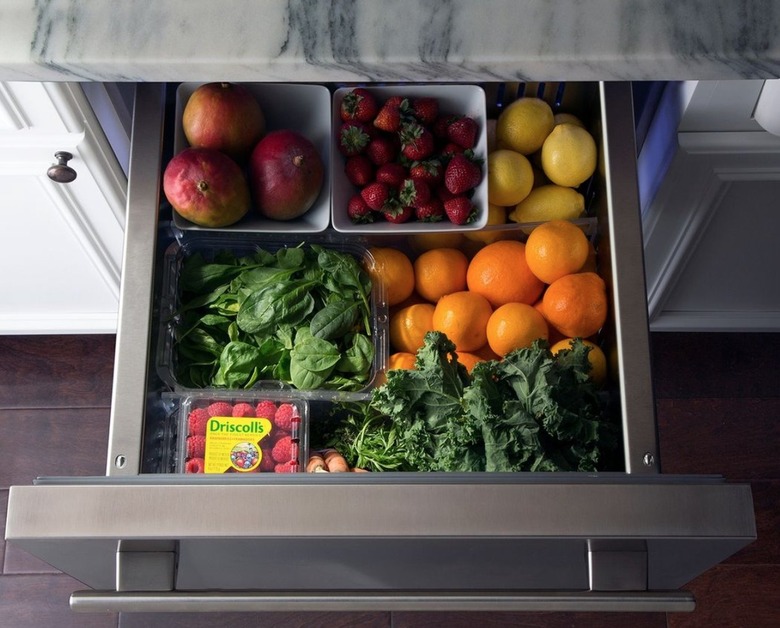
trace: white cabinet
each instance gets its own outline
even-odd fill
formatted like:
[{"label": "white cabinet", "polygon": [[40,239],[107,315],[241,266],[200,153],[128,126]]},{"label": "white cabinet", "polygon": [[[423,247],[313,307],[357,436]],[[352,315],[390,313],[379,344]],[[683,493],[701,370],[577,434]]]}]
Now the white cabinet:
[{"label": "white cabinet", "polygon": [[[89,333],[115,332],[116,327],[127,183],[125,175],[79,84],[73,83],[0,82],[0,334]],[[47,177],[47,169],[56,162],[54,153],[65,150],[74,156],[67,164],[77,172],[77,178],[69,184],[55,183]]]},{"label": "white cabinet", "polygon": [[767,133],[752,117],[764,81],[739,81],[702,81],[669,85],[639,159],[640,179],[650,183],[656,176],[658,185],[643,190],[643,224],[650,327],[655,331],[780,331],[780,191],[780,137]]}]

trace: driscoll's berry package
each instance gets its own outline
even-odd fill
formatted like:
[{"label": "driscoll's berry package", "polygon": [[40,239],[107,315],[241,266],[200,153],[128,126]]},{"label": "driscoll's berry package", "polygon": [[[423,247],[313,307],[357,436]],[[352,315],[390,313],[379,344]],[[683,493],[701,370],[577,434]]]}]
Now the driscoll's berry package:
[{"label": "driscoll's berry package", "polygon": [[301,443],[305,435],[308,407],[304,401],[298,400],[258,398],[220,399],[205,396],[185,399],[181,406],[180,470],[185,473],[204,473],[208,474],[272,472],[281,473],[297,472],[305,467],[305,460],[300,460],[306,449]]}]

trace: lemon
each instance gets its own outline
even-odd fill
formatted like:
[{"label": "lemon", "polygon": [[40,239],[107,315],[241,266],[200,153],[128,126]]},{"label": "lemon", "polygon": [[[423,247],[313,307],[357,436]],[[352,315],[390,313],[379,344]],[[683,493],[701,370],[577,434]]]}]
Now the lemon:
[{"label": "lemon", "polygon": [[533,189],[526,198],[522,201],[509,213],[508,218],[512,221],[519,223],[534,222],[543,222],[551,220],[573,220],[581,216],[585,208],[583,195],[572,188],[552,184],[548,184]]},{"label": "lemon", "polygon": [[578,117],[573,114],[567,113],[556,113],[554,116],[554,123],[556,126],[560,124],[567,123],[573,124],[580,127],[585,128],[584,124]]},{"label": "lemon", "polygon": [[487,163],[488,189],[488,201],[496,205],[503,206],[515,205],[524,199],[532,189],[534,178],[532,166],[525,156],[515,151],[506,149],[500,149],[488,154]]},{"label": "lemon", "polygon": [[[464,232],[465,237],[473,241],[480,242],[487,244],[492,242],[501,237],[501,230],[495,229],[491,230],[483,230]],[[493,204],[488,202],[488,212],[486,226],[491,226],[505,224],[507,211],[505,207]]]},{"label": "lemon", "polygon": [[523,97],[513,102],[499,115],[496,130],[496,139],[499,146],[516,151],[524,155],[528,155],[541,148],[545,140],[554,127],[554,117],[551,107],[542,99],[530,97]]},{"label": "lemon", "polygon": [[542,146],[541,156],[542,166],[545,173],[552,182],[562,186],[576,187],[585,181],[594,173],[597,163],[597,149],[595,141],[591,134],[585,129],[570,123],[564,123],[554,127]]}]

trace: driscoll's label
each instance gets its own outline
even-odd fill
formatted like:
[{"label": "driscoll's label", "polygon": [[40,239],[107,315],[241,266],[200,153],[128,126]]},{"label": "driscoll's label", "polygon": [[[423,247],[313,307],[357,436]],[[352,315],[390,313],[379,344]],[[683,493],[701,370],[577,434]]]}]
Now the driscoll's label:
[{"label": "driscoll's label", "polygon": [[207,422],[206,429],[204,469],[206,473],[224,473],[230,470],[241,472],[249,472],[255,470],[259,465],[262,459],[261,441],[271,433],[272,425],[268,419],[260,418],[212,417]]}]

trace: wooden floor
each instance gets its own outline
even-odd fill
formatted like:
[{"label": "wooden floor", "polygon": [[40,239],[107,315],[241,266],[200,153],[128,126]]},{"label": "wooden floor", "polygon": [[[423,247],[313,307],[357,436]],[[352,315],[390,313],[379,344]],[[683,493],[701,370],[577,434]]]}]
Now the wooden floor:
[{"label": "wooden floor", "polygon": [[[780,352],[780,334],[667,334],[652,334],[652,350],[662,464],[665,473],[720,473],[731,481],[749,482],[753,488],[759,540],[689,584],[697,599],[697,609],[691,614],[484,613],[468,614],[381,613],[302,613],[205,615],[77,615],[68,610],[68,595],[82,585],[0,539],[0,628],[77,627],[166,628],[219,626],[274,627],[358,626],[404,628],[438,626],[452,628],[477,626],[562,627],[700,628],[735,627],[755,628],[780,626]],[[0,336],[0,512],[5,513],[9,485],[29,484],[36,475],[102,475],[104,471],[113,365],[114,337],[106,336],[23,337]]]}]

